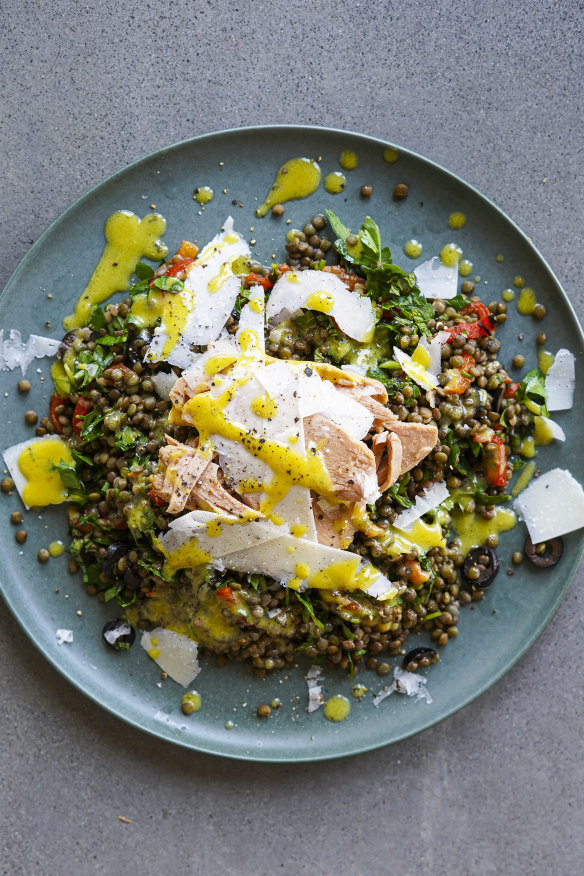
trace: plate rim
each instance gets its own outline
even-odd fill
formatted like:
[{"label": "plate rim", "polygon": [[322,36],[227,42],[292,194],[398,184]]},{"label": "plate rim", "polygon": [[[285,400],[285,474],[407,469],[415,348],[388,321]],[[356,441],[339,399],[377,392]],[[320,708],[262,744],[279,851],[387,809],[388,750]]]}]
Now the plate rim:
[{"label": "plate rim", "polygon": [[[268,764],[289,763],[307,763],[333,760],[377,750],[415,736],[435,726],[468,706],[495,684],[518,662],[533,645],[553,619],[572,585],[584,553],[584,535],[582,535],[563,584],[556,592],[546,617],[535,627],[510,660],[460,703],[426,723],[422,728],[411,731],[405,730],[390,740],[384,739],[363,745],[351,746],[350,750],[311,754],[307,748],[296,755],[271,755],[231,750],[220,750],[217,746],[171,737],[161,728],[148,726],[135,718],[121,714],[105,699],[100,699],[85,685],[83,680],[68,674],[66,666],[34,636],[27,626],[24,615],[0,577],[0,592],[9,609],[28,639],[59,674],[97,705],[131,726],[151,736],[194,752],[224,757],[233,760]],[[36,240],[30,245],[9,276],[0,294],[0,303],[9,296],[20,275],[57,225],[102,189],[124,175],[151,161],[183,148],[194,147],[203,142],[219,138],[279,131],[298,135],[304,132],[319,135],[354,138],[381,147],[393,146],[399,152],[427,166],[433,171],[461,185],[489,207],[520,236],[530,255],[540,262],[571,316],[574,330],[584,348],[584,331],[568,295],[546,259],[528,236],[505,211],[473,185],[432,159],[392,141],[346,129],[315,125],[270,124],[234,127],[200,134],[163,146],[137,158],[107,175],[81,194],[52,219]]]}]

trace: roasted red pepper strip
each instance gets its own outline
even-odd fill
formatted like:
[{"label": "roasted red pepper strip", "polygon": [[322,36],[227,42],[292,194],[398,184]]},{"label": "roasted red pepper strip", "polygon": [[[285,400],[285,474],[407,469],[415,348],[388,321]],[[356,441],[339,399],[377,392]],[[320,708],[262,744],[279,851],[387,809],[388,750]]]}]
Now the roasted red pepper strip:
[{"label": "roasted red pepper strip", "polygon": [[480,321],[490,321],[491,315],[488,307],[479,300],[471,300],[465,307],[461,309],[460,314],[465,316],[474,313],[477,315]]},{"label": "roasted red pepper strip", "polygon": [[56,433],[61,434],[63,430],[63,427],[58,418],[58,416],[55,411],[56,408],[64,403],[64,399],[56,393],[53,393],[50,400],[49,419]]},{"label": "roasted red pepper strip", "polygon": [[166,504],[166,501],[156,494],[154,490],[150,490],[149,497],[152,503],[157,506],[160,507]]},{"label": "roasted red pepper strip", "polygon": [[517,382],[513,382],[506,386],[503,395],[504,398],[514,398],[520,385],[521,384]]},{"label": "roasted red pepper strip", "polygon": [[455,336],[464,335],[469,339],[476,339],[487,336],[494,330],[494,322],[491,316],[487,320],[470,323],[464,323],[458,324],[447,329],[449,335],[448,340],[452,340]]},{"label": "roasted red pepper strip", "polygon": [[226,585],[216,590],[216,595],[220,598],[224,599],[231,602],[235,602],[235,597],[232,588]]},{"label": "roasted red pepper strip", "polygon": [[184,270],[195,261],[193,258],[184,258],[179,261],[169,266],[165,273],[166,275],[171,277],[176,276]]},{"label": "roasted red pepper strip", "polygon": [[496,446],[494,450],[485,449],[485,471],[488,483],[492,486],[505,486],[507,482],[506,474],[507,452],[506,446],[500,436],[496,434],[493,430],[489,430],[474,436],[475,442],[483,444],[492,444]]},{"label": "roasted red pepper strip", "polygon": [[493,317],[486,306],[480,300],[472,300],[459,312],[463,316],[467,316],[474,313],[480,318],[477,322],[459,324],[446,330],[449,334],[449,341],[455,337],[463,334],[470,339],[477,339],[489,335],[494,329],[496,325]]},{"label": "roasted red pepper strip", "polygon": [[459,369],[448,369],[447,372],[450,378],[448,382],[443,388],[446,393],[462,394],[470,387],[473,378],[465,376],[462,372],[466,372],[475,365],[475,359],[469,355],[463,355],[464,365]]},{"label": "roasted red pepper strip", "polygon": [[92,410],[94,406],[92,401],[83,397],[78,400],[72,418],[72,425],[74,432],[77,437],[81,437],[81,432],[85,416]]},{"label": "roasted red pepper strip", "polygon": [[249,287],[255,284],[262,286],[265,291],[269,291],[273,287],[273,283],[266,277],[257,274],[252,271],[246,278]]}]

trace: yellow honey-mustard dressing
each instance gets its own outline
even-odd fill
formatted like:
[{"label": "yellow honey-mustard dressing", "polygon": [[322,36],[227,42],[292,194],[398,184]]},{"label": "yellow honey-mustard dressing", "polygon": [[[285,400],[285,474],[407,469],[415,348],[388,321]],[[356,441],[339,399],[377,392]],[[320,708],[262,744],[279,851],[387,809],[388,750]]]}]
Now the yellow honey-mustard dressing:
[{"label": "yellow honey-mustard dressing", "polygon": [[441,260],[444,265],[451,267],[456,267],[462,258],[462,249],[455,243],[450,243],[443,246],[439,254]]},{"label": "yellow honey-mustard dressing", "polygon": [[139,328],[145,328],[154,326],[161,323],[164,318],[165,293],[161,290],[153,288],[150,292],[137,295],[133,298],[131,310],[132,323]]},{"label": "yellow honey-mustard dressing", "polygon": [[317,188],[321,179],[321,170],[317,162],[312,159],[301,157],[297,157],[289,160],[282,165],[277,173],[271,188],[264,202],[255,210],[257,217],[263,217],[276,204],[306,197],[313,193]]},{"label": "yellow honey-mustard dressing", "polygon": [[127,289],[137,262],[143,257],[153,260],[159,260],[167,255],[167,247],[159,240],[166,229],[166,222],[161,215],[154,213],[146,215],[142,219],[128,211],[118,211],[107,219],[104,229],[106,244],[101,257],[89,280],[88,284],[78,300],[73,313],[64,319],[63,326],[68,331],[82,326],[87,323],[91,309],[116,293]]},{"label": "yellow honey-mustard dressing", "polygon": [[273,418],[276,414],[278,410],[278,406],[276,402],[271,399],[269,395],[266,392],[264,395],[254,398],[251,403],[251,409],[257,416],[268,419]]},{"label": "yellow honey-mustard dressing", "polygon": [[530,315],[532,314],[537,303],[536,294],[532,288],[524,286],[521,290],[516,304],[517,310],[521,315]]},{"label": "yellow honey-mustard dressing", "polygon": [[411,239],[405,243],[403,248],[405,255],[412,259],[414,259],[420,256],[423,248],[421,243],[415,239]]},{"label": "yellow honey-mustard dressing", "polygon": [[533,439],[536,446],[544,446],[554,442],[554,432],[548,421],[543,417],[537,414],[534,418],[534,430]]},{"label": "yellow honey-mustard dressing", "polygon": [[186,568],[196,568],[196,567],[209,564],[212,560],[212,556],[203,551],[199,546],[197,539],[194,538],[172,551],[167,551],[160,542],[159,547],[165,555],[165,560],[164,567],[165,573],[171,575],[178,570]]},{"label": "yellow honey-mustard dressing", "polygon": [[325,177],[323,185],[326,191],[330,194],[339,194],[345,189],[347,180],[343,173],[336,171],[330,173]]},{"label": "yellow honey-mustard dressing", "polygon": [[544,375],[546,375],[553,364],[555,360],[555,356],[547,351],[546,352],[541,346],[538,352],[538,368],[540,372]]},{"label": "yellow honey-mustard dressing", "polygon": [[260,314],[264,312],[265,308],[264,303],[261,299],[257,298],[251,298],[249,302],[249,306],[250,310],[256,314]]},{"label": "yellow honey-mustard dressing", "polygon": [[326,719],[335,723],[340,722],[346,719],[350,713],[351,709],[351,704],[347,698],[342,695],[333,695],[324,703],[323,713]]},{"label": "yellow honey-mustard dressing", "polygon": [[458,271],[459,275],[465,277],[470,276],[473,270],[473,263],[466,259],[461,259],[458,265]]},{"label": "yellow honey-mustard dressing", "polygon": [[323,291],[318,291],[309,295],[306,301],[306,306],[313,310],[327,314],[331,311],[335,303],[335,297],[328,293]]},{"label": "yellow honey-mustard dressing", "polygon": [[515,497],[519,495],[527,486],[533,478],[536,469],[536,465],[533,461],[528,463],[527,463],[521,471],[517,480],[510,491],[512,496]]},{"label": "yellow honey-mustard dressing", "polygon": [[299,538],[306,534],[309,528],[304,524],[293,524],[290,528],[290,532],[294,537]]},{"label": "yellow honey-mustard dressing", "polygon": [[449,216],[448,223],[449,227],[453,229],[459,229],[463,228],[466,224],[467,219],[466,215],[462,212],[454,212]]},{"label": "yellow honey-mustard dressing", "polygon": [[394,163],[398,160],[399,156],[399,151],[394,147],[387,147],[383,153],[383,157],[384,161],[390,164]]},{"label": "yellow honey-mustard dressing", "polygon": [[57,540],[50,543],[48,549],[50,556],[54,558],[61,556],[65,550],[65,546],[63,542],[59,540]]},{"label": "yellow honey-mustard dressing", "polygon": [[194,200],[201,205],[204,205],[211,202],[214,196],[214,192],[212,188],[208,186],[200,186],[195,189],[193,196]]},{"label": "yellow honey-mustard dressing", "polygon": [[357,154],[352,150],[347,149],[342,151],[339,156],[339,163],[341,167],[345,170],[350,171],[356,169],[359,163],[359,159]]},{"label": "yellow honey-mustard dressing", "polygon": [[380,541],[383,547],[383,553],[391,559],[395,559],[401,555],[410,553],[415,549],[421,553],[425,553],[432,548],[445,546],[445,541],[440,523],[436,521],[431,525],[420,519],[414,522],[412,526],[406,531],[390,526]]},{"label": "yellow honey-mustard dressing", "polygon": [[67,443],[58,438],[33,442],[23,449],[18,459],[18,467],[27,481],[22,491],[22,497],[25,505],[35,507],[42,507],[67,501],[66,491],[56,467],[61,462],[73,467],[74,461]]},{"label": "yellow honey-mustard dressing", "polygon": [[513,528],[517,522],[517,517],[511,509],[496,506],[494,517],[487,520],[475,514],[468,514],[458,511],[453,511],[451,515],[452,519],[452,526],[461,544],[461,554],[466,555],[471,548],[484,545],[490,535],[500,534]]},{"label": "yellow honey-mustard dressing", "polygon": [[191,714],[200,710],[202,703],[202,696],[196,691],[189,691],[184,694],[181,699],[181,707],[184,714]]}]

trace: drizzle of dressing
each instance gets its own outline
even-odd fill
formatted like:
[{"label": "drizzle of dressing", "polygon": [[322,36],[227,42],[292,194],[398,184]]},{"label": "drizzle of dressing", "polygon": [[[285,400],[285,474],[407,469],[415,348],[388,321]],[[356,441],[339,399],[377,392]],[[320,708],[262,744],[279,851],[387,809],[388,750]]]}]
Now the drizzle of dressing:
[{"label": "drizzle of dressing", "polygon": [[548,372],[555,360],[555,356],[542,348],[540,348],[538,352],[538,368],[541,373],[545,376]]},{"label": "drizzle of dressing", "polygon": [[383,157],[384,161],[390,164],[395,163],[398,159],[399,155],[399,151],[394,147],[387,147],[383,153]]},{"label": "drizzle of dressing", "polygon": [[18,465],[27,482],[22,491],[22,498],[26,505],[34,507],[41,507],[54,504],[60,504],[66,500],[66,491],[56,467],[61,463],[65,463],[70,466],[74,465],[74,461],[68,446],[61,439],[55,438],[33,443],[23,449],[18,459]]},{"label": "drizzle of dressing", "polygon": [[473,263],[466,259],[462,259],[458,265],[458,271],[459,275],[465,277],[470,276],[473,270]]},{"label": "drizzle of dressing", "polygon": [[536,466],[535,462],[530,462],[525,465],[511,491],[511,495],[514,497],[518,496],[528,485],[533,477],[535,472]]},{"label": "drizzle of dressing", "polygon": [[193,199],[201,205],[204,205],[211,202],[214,196],[214,190],[208,186],[203,186],[201,187],[197,187],[194,192]]},{"label": "drizzle of dressing", "polygon": [[339,156],[339,163],[341,167],[345,170],[350,171],[356,169],[359,163],[359,159],[357,155],[354,151],[350,150],[343,150]]},{"label": "drizzle of dressing", "polygon": [[517,311],[522,315],[530,315],[532,314],[537,303],[536,294],[534,290],[530,287],[525,286],[521,290],[517,303]]},{"label": "drizzle of dressing", "polygon": [[350,713],[351,709],[351,705],[348,699],[341,695],[334,695],[325,702],[323,712],[325,718],[330,721],[335,723],[340,722],[346,719]]},{"label": "drizzle of dressing", "polygon": [[330,313],[335,304],[335,300],[333,296],[323,291],[324,292],[313,292],[308,298],[306,302],[306,306],[311,309],[324,313]]},{"label": "drizzle of dressing", "polygon": [[131,212],[123,210],[110,215],[105,224],[104,231],[106,243],[101,257],[91,276],[87,285],[76,304],[74,312],[63,320],[63,326],[68,331],[86,324],[92,308],[117,292],[126,291],[137,263],[143,257],[153,260],[159,260],[165,257],[168,251],[160,239],[166,228],[166,221],[161,215],[154,213],[146,215],[141,219]]},{"label": "drizzle of dressing", "polygon": [[328,174],[327,175],[324,180],[324,189],[330,194],[339,194],[346,188],[346,178],[343,173],[335,171]]},{"label": "drizzle of dressing", "polygon": [[459,229],[465,226],[467,219],[466,215],[461,212],[454,212],[449,216],[448,223],[451,229]]},{"label": "drizzle of dressing", "polygon": [[502,299],[506,302],[511,302],[515,297],[515,290],[507,288],[502,291],[501,295]]},{"label": "drizzle of dressing", "polygon": [[48,549],[49,553],[51,557],[55,558],[62,555],[65,550],[65,546],[63,542],[59,540],[57,540],[50,543]]},{"label": "drizzle of dressing", "polygon": [[456,243],[449,243],[442,247],[439,254],[441,260],[443,264],[449,267],[456,267],[462,258],[462,250]]},{"label": "drizzle of dressing", "polygon": [[403,248],[405,253],[409,258],[414,259],[420,256],[422,252],[422,244],[415,239],[411,239],[405,243]]},{"label": "drizzle of dressing", "polygon": [[467,514],[457,511],[452,511],[452,525],[461,544],[461,554],[465,557],[473,547],[483,546],[490,535],[498,534],[512,529],[517,524],[517,517],[512,510],[496,506],[494,518],[487,520],[475,514]]},{"label": "drizzle of dressing", "polygon": [[317,189],[321,179],[321,170],[317,162],[312,159],[304,158],[292,158],[280,167],[270,190],[263,204],[255,210],[256,216],[263,217],[274,205],[296,199],[307,197]]}]

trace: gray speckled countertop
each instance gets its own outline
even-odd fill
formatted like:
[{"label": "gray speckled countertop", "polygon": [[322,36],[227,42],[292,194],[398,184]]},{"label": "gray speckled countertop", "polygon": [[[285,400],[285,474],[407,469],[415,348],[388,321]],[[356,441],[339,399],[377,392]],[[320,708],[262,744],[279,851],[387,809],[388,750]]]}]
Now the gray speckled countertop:
[{"label": "gray speckled countertop", "polygon": [[[454,2],[317,4],[182,0],[170,4],[54,1],[6,0],[1,35],[4,86],[1,93],[0,279],[3,283],[47,224],[80,194],[114,170],[159,147],[204,132],[250,124],[309,123],[355,130],[397,142],[449,168],[486,194],[523,228],[553,267],[581,318],[584,314],[582,245],[582,30],[582,2]],[[2,682],[0,696],[0,874],[153,874],[392,873],[440,876],[488,874],[573,874],[580,871],[584,850],[581,816],[584,799],[581,609],[582,570],[558,612],[539,640],[506,676],[479,699],[442,724],[384,750],[326,764],[271,766],[233,762],[178,749],[132,729],[82,696],[44,661],[6,609],[0,613]]]}]

